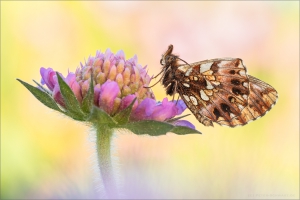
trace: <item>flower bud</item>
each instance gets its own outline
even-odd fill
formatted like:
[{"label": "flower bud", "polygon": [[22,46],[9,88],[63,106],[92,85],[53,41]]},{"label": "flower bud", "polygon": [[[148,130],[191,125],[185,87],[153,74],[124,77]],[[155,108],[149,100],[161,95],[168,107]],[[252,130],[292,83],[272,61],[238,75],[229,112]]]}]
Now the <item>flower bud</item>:
[{"label": "flower bud", "polygon": [[122,98],[116,97],[114,101],[113,106],[112,113],[114,114],[118,112],[119,110],[119,108],[121,103],[121,99]]},{"label": "flower bud", "polygon": [[129,68],[126,67],[123,73],[123,77],[124,85],[128,85],[130,81],[130,72]]},{"label": "flower bud", "polygon": [[110,69],[108,76],[108,79],[113,80],[115,80],[117,72],[116,74],[116,67],[114,64]]},{"label": "flower bud", "polygon": [[130,87],[129,87],[126,85],[124,85],[121,92],[122,92],[122,97],[126,96],[130,94],[132,94]]},{"label": "flower bud", "polygon": [[117,74],[116,79],[117,84],[118,82],[119,88],[122,88],[124,84],[123,79],[123,78],[122,74],[118,73],[120,74]]},{"label": "flower bud", "polygon": [[117,66],[117,73],[122,73],[124,70],[124,60],[120,60]]},{"label": "flower bud", "polygon": [[106,76],[107,76],[110,70],[110,62],[107,58],[104,62],[103,66],[103,70],[102,70]]},{"label": "flower bud", "polygon": [[82,96],[85,96],[87,94],[89,87],[90,84],[90,80],[86,80],[81,84]]},{"label": "flower bud", "polygon": [[[98,57],[98,58],[95,59],[93,65],[94,67],[98,67],[102,66],[103,62],[103,60],[102,59]],[[95,71],[96,71],[96,70],[95,69]]]},{"label": "flower bud", "polygon": [[106,80],[106,75],[102,72],[101,72],[97,75],[96,79],[96,83],[103,84]]}]

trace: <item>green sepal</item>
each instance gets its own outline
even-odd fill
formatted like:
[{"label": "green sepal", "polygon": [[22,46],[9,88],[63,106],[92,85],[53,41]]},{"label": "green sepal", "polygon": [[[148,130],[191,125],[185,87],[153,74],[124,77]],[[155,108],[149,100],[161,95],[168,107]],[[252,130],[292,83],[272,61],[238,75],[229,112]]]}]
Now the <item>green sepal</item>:
[{"label": "green sepal", "polygon": [[62,78],[58,72],[56,72],[57,78],[58,78],[58,82],[60,87],[60,91],[62,96],[63,97],[66,109],[67,115],[76,120],[83,121],[85,121],[86,116],[81,109],[80,105],[75,95],[69,86]]},{"label": "green sepal", "polygon": [[81,107],[83,111],[83,112],[88,113],[90,113],[92,109],[94,100],[94,90],[93,81],[94,80],[90,79],[90,83],[89,88],[87,93],[83,99]]},{"label": "green sepal", "polygon": [[131,113],[133,106],[137,98],[135,98],[128,107],[116,114],[113,118],[118,124],[124,124],[128,123]]},{"label": "green sepal", "polygon": [[20,83],[26,87],[38,100],[46,106],[57,111],[61,112],[65,114],[65,112],[58,107],[58,106],[52,97],[47,94],[47,93],[42,90],[27,83],[19,79],[17,79]]},{"label": "green sepal", "polygon": [[95,106],[93,106],[91,113],[88,118],[87,121],[89,121],[98,127],[98,126],[107,125],[112,128],[115,128],[117,126],[117,122],[108,114],[104,111]]},{"label": "green sepal", "polygon": [[133,122],[122,125],[118,128],[124,128],[128,129],[137,135],[140,135],[147,134],[151,136],[157,136],[164,135],[168,132],[173,132],[173,133],[181,135],[195,133],[201,133],[196,130],[187,127],[177,126],[164,122],[155,121],[151,120],[145,120],[143,121]]}]

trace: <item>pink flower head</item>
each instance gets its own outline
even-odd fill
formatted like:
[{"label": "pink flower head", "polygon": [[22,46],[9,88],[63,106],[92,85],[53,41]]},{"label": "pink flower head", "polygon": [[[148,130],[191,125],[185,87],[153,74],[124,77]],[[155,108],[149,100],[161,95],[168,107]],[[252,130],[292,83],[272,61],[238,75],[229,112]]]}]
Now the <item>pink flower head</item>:
[{"label": "pink flower head", "polygon": [[[107,49],[104,54],[97,50],[95,58],[91,55],[83,65],[81,62],[75,73],[68,73],[66,78],[61,76],[71,89],[79,102],[81,104],[89,89],[90,81],[93,81],[94,89],[94,105],[105,111],[112,116],[129,106],[134,99],[137,99],[133,106],[130,118],[131,121],[150,120],[165,121],[181,114],[187,108],[182,99],[177,102],[168,101],[165,97],[162,102],[156,102],[155,97],[150,89],[143,87],[149,85],[151,78],[147,73],[146,66],[142,67],[138,62],[137,56],[127,60],[126,61],[124,51],[119,51],[115,54],[110,51],[110,49]],[[42,78],[41,83],[47,85],[55,101],[62,106],[65,107],[65,103],[62,96],[56,75],[56,72],[50,68],[46,69],[41,67],[40,71]],[[177,123],[186,124],[183,122],[179,122]]]}]

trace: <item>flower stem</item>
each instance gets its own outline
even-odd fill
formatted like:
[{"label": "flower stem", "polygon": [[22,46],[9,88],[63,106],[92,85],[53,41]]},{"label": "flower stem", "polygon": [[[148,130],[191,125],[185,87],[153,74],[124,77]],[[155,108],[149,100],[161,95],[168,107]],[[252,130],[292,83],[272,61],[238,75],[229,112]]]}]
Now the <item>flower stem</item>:
[{"label": "flower stem", "polygon": [[96,140],[97,146],[97,156],[99,164],[99,167],[102,179],[107,195],[108,198],[117,198],[118,196],[116,184],[114,179],[113,174],[111,159],[111,153],[110,149],[111,145],[111,140],[113,132],[112,128],[106,125],[100,125],[98,124],[94,127],[96,128],[97,136],[97,142]]}]

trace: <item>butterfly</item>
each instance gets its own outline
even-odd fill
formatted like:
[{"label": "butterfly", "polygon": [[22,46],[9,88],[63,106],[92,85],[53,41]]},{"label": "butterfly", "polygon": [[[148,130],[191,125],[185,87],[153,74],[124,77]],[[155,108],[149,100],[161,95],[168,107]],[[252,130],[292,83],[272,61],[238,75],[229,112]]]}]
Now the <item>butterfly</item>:
[{"label": "butterfly", "polygon": [[240,58],[219,58],[192,63],[188,63],[172,53],[173,49],[173,45],[169,45],[168,49],[162,56],[160,62],[163,67],[161,72],[157,76],[162,74],[160,81],[166,90],[167,95],[174,96],[177,92],[181,98],[197,119],[201,123],[206,126],[213,126],[213,122],[222,125],[231,127],[242,126],[265,115],[275,104],[278,98],[278,93],[272,86],[252,76],[247,74],[247,70]]}]

